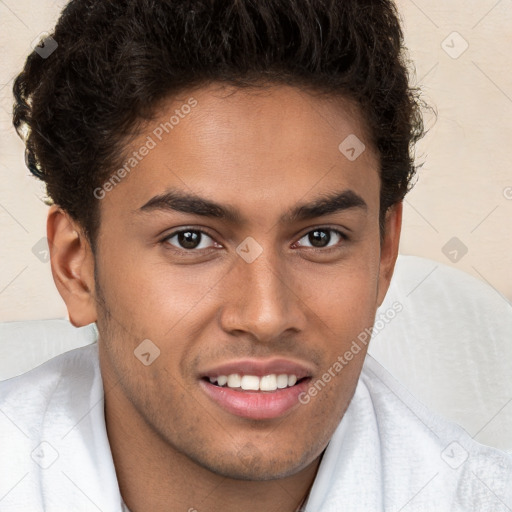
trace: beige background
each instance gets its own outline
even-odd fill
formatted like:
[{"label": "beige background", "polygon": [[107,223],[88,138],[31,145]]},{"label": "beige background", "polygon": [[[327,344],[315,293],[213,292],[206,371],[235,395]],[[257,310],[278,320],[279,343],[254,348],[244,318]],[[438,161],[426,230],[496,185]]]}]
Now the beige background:
[{"label": "beige background", "polygon": [[[494,287],[497,292],[512,300],[512,170],[509,155],[512,137],[512,0],[398,0],[398,6],[403,18],[407,45],[416,68],[415,81],[423,87],[424,98],[439,110],[436,124],[430,117],[426,119],[430,132],[417,148],[417,156],[424,164],[415,188],[406,199],[401,253],[424,256],[466,271]],[[0,0],[0,180],[0,226],[3,242],[0,246],[0,321],[62,317],[66,315],[65,307],[54,287],[49,264],[35,255],[45,234],[46,207],[41,200],[45,193],[37,180],[31,177],[23,162],[23,146],[11,127],[12,97],[12,79],[21,68],[33,40],[42,32],[52,28],[64,1],[36,0]],[[455,236],[455,245],[444,246]]]}]

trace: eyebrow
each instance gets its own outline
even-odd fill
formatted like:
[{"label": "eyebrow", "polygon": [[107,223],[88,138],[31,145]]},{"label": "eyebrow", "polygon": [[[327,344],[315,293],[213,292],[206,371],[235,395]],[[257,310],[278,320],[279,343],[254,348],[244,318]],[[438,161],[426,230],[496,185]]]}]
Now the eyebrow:
[{"label": "eyebrow", "polygon": [[[206,198],[182,191],[173,189],[152,198],[136,211],[136,213],[146,213],[154,211],[172,211],[225,220],[235,224],[243,224],[247,222],[236,208],[226,205],[222,205]],[[279,218],[280,223],[292,223],[316,218],[351,209],[359,209],[366,211],[368,207],[363,198],[350,189],[330,194],[325,194],[307,203],[299,204]]]}]

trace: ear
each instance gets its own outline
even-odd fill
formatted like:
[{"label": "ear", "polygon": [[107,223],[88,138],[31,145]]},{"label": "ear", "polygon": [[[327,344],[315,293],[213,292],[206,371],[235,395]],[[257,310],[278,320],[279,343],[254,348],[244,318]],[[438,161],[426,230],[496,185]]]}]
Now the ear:
[{"label": "ear", "polygon": [[386,211],[385,224],[385,228],[381,245],[380,265],[378,287],[377,297],[378,307],[382,304],[390,284],[398,254],[399,243],[401,230],[402,220],[403,202],[395,204]]},{"label": "ear", "polygon": [[47,220],[47,235],[50,252],[52,274],[59,292],[66,304],[71,323],[76,327],[85,326],[97,320],[94,284],[94,258],[90,245],[81,228],[68,214],[56,205],[51,205]]}]

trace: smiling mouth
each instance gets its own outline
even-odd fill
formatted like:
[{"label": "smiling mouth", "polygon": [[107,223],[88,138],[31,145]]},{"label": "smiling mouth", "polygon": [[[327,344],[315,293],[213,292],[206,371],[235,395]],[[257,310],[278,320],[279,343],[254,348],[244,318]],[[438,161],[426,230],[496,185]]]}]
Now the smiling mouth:
[{"label": "smiling mouth", "polygon": [[217,387],[231,389],[235,391],[240,391],[273,392],[293,387],[310,378],[306,377],[298,379],[295,374],[271,374],[260,377],[255,375],[243,375],[235,373],[228,375],[219,375],[215,377],[205,377],[202,379]]},{"label": "smiling mouth", "polygon": [[300,405],[299,396],[307,390],[311,376],[299,368],[299,373],[286,373],[285,368],[275,373],[268,373],[263,371],[258,375],[247,373],[232,373],[228,371],[224,374],[215,372],[203,376],[200,380],[201,388],[209,397],[215,403],[227,412],[233,415],[251,420],[271,420],[287,414]]}]

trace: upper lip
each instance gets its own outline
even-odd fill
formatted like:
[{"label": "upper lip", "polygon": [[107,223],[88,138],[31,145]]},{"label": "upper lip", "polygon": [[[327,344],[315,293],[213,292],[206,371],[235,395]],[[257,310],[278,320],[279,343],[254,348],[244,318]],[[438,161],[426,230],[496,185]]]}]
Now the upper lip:
[{"label": "upper lip", "polygon": [[235,360],[221,364],[201,372],[201,378],[210,377],[214,378],[223,375],[228,376],[232,374],[247,375],[252,375],[260,377],[273,374],[279,375],[280,374],[294,375],[299,379],[311,376],[312,372],[307,363],[303,363],[281,358],[275,359],[247,359]]}]

